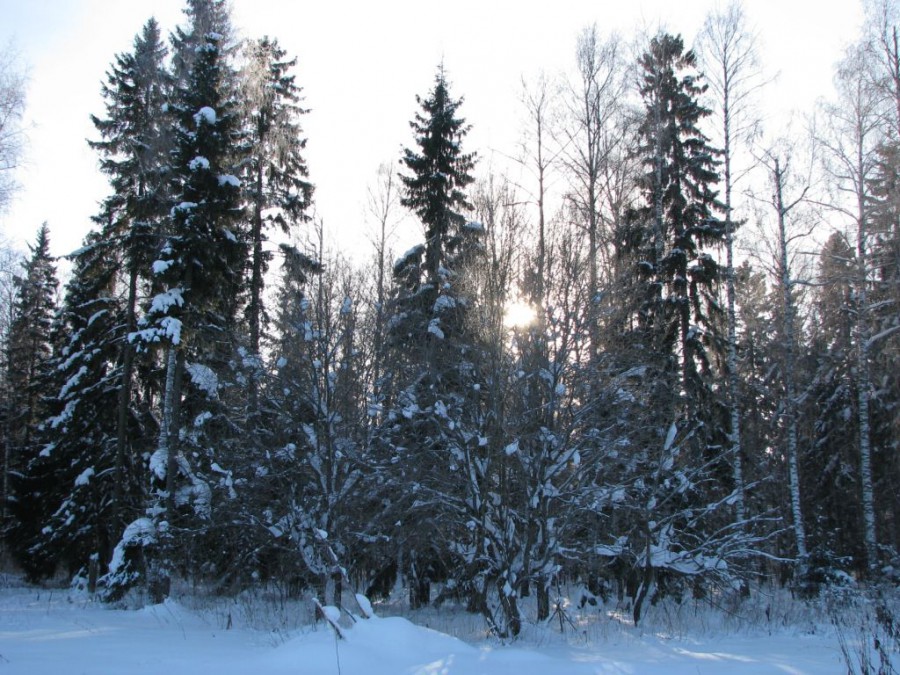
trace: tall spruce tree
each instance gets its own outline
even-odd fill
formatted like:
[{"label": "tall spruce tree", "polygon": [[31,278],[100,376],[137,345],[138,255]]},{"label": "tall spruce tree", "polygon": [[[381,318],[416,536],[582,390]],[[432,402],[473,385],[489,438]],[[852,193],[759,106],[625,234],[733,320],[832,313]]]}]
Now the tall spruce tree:
[{"label": "tall spruce tree", "polygon": [[[38,559],[63,561],[71,574],[81,570],[88,578],[90,591],[94,591],[102,564],[108,564],[120,530],[121,518],[132,516],[140,503],[139,467],[136,458],[126,457],[127,466],[120,465],[117,447],[117,401],[121,384],[119,370],[124,312],[118,292],[116,258],[110,259],[101,231],[90,233],[74,259],[74,268],[55,328],[61,338],[51,362],[53,394],[48,397],[47,414],[38,430],[41,449],[29,466],[30,474],[52,476],[52,483],[42,496],[42,503],[48,516],[41,529],[41,537],[29,551]],[[130,493],[131,514],[120,513],[126,506],[123,497]]]},{"label": "tall spruce tree", "polygon": [[[148,344],[161,343],[165,346],[163,408],[159,440],[150,461],[154,492],[151,523],[142,522],[128,529],[141,535],[141,543],[156,544],[149,579],[152,596],[165,597],[173,565],[179,504],[191,504],[193,509],[181,515],[209,518],[211,486],[222,482],[214,449],[203,437],[212,426],[210,406],[221,412],[218,383],[232,358],[237,317],[241,302],[246,261],[246,239],[239,228],[241,215],[238,162],[242,145],[228,67],[223,58],[219,35],[210,31],[197,49],[189,81],[177,90],[172,106],[176,119],[172,167],[173,206],[167,236],[152,268],[164,289],[153,298],[138,339]],[[192,453],[180,451],[183,441],[193,444]],[[189,455],[197,458],[198,466],[186,459]],[[127,535],[120,544],[128,546]]]},{"label": "tall spruce tree", "polygon": [[835,232],[822,246],[818,266],[820,285],[816,288],[812,306],[815,318],[811,321],[810,352],[815,370],[808,394],[812,444],[809,454],[806,488],[812,518],[810,572],[814,572],[816,566],[839,565],[839,559],[855,561],[858,571],[864,571],[865,550],[860,535],[862,519],[862,506],[859,498],[861,481],[855,440],[859,432],[855,410],[853,360],[854,315],[857,299],[853,292],[855,253],[851,243],[843,234]]},{"label": "tall spruce tree", "polygon": [[206,37],[210,35],[214,36],[225,59],[230,60],[237,50],[239,45],[231,20],[230,4],[228,0],[186,0],[184,10],[186,21],[183,26],[178,26],[171,35],[172,55],[171,71],[177,85],[183,87],[189,83],[199,54]]},{"label": "tall spruce tree", "polygon": [[653,352],[661,358],[659,411],[670,419],[682,419],[691,424],[705,421],[710,440],[714,439],[713,416],[716,406],[710,380],[712,357],[718,348],[711,312],[715,309],[714,286],[722,274],[719,266],[706,248],[723,243],[725,228],[716,215],[719,207],[714,186],[718,180],[716,153],[698,126],[710,113],[699,101],[706,88],[696,71],[696,57],[692,51],[685,51],[681,38],[663,33],[652,39],[648,49],[639,60],[641,70],[640,91],[646,111],[640,131],[642,153],[645,170],[641,186],[646,206],[633,213],[632,243],[638,277],[642,280],[638,324]]},{"label": "tall spruce tree", "polygon": [[871,357],[873,361],[873,434],[876,448],[874,462],[877,508],[880,513],[885,513],[884,541],[895,550],[900,550],[900,500],[895,490],[889,489],[889,483],[900,469],[900,373],[893,367],[900,352],[900,234],[900,144],[896,142],[884,142],[878,153],[878,162],[872,188],[873,202],[872,244],[871,265],[873,269]]},{"label": "tall spruce tree", "polygon": [[[467,332],[466,318],[470,306],[463,290],[464,267],[475,253],[481,227],[467,223],[463,211],[471,208],[464,191],[471,184],[475,155],[464,153],[461,145],[469,128],[457,114],[461,101],[451,98],[445,72],[440,67],[428,98],[416,98],[422,109],[410,124],[416,136],[416,149],[404,149],[401,161],[410,173],[400,174],[404,188],[401,203],[417,215],[425,231],[425,242],[401,257],[393,267],[398,294],[394,301],[388,337],[393,354],[393,387],[398,395],[384,421],[383,432],[392,480],[408,501],[401,505],[392,499],[397,510],[416,513],[419,520],[436,526],[448,500],[463,498],[452,486],[460,481],[447,476],[446,466],[451,466],[450,477],[458,477],[470,443],[477,443],[477,435],[463,418],[480,405],[472,334]],[[414,608],[428,603],[435,567],[448,561],[436,538],[406,529],[396,534],[406,548],[411,603]],[[450,534],[441,526],[442,539]]]},{"label": "tall spruce tree", "polygon": [[729,492],[722,483],[709,478],[730,474],[728,463],[716,453],[726,442],[727,421],[713,380],[719,349],[715,296],[721,268],[706,248],[724,242],[724,226],[716,215],[720,207],[714,187],[718,179],[716,153],[698,126],[710,113],[699,101],[706,88],[697,72],[694,52],[685,50],[681,38],[663,33],[653,38],[640,60],[639,91],[645,107],[639,134],[644,173],[641,182],[644,205],[629,213],[618,253],[633,265],[635,279],[623,303],[631,303],[632,320],[623,324],[637,347],[631,354],[645,390],[639,398],[644,418],[630,435],[639,469],[628,482],[630,532],[631,559],[640,580],[633,609],[635,622],[639,620],[643,602],[656,584],[658,559],[648,553],[653,549],[667,550],[672,560],[681,559],[683,569],[715,571],[707,561],[727,556],[726,525],[714,504]]},{"label": "tall spruce tree", "polygon": [[[307,111],[300,106],[301,91],[290,71],[296,64],[296,59],[286,60],[286,53],[275,40],[264,38],[249,43],[246,51],[247,61],[242,71],[241,84],[249,148],[244,175],[250,213],[250,280],[249,299],[246,310],[249,333],[247,348],[253,358],[259,362],[262,332],[266,317],[263,301],[265,276],[272,254],[264,249],[270,230],[278,230],[286,234],[298,223],[308,220],[307,212],[311,204],[313,187],[308,180],[308,170],[303,154],[306,143],[298,119]],[[258,406],[256,377],[250,377],[250,405],[253,412]]]},{"label": "tall spruce tree", "polygon": [[115,506],[120,531],[128,518],[120,511],[129,479],[125,471],[146,447],[131,431],[136,428],[137,411],[134,404],[135,347],[127,336],[137,330],[139,300],[142,290],[145,294],[152,281],[150,266],[161,244],[169,208],[171,134],[165,107],[171,93],[172,81],[164,66],[166,54],[157,22],[151,18],[135,38],[133,52],[117,55],[101,91],[106,104],[105,116],[91,118],[102,139],[88,143],[101,155],[100,168],[109,178],[111,193],[104,201],[95,220],[102,233],[90,243],[90,254],[99,262],[113,269],[126,289],[123,319],[109,338],[120,352],[120,362],[116,423]]},{"label": "tall spruce tree", "polygon": [[53,572],[53,561],[31,555],[30,549],[37,541],[47,515],[47,507],[43,495],[53,483],[53,475],[28,471],[39,450],[36,432],[46,413],[47,398],[52,395],[50,369],[54,340],[53,325],[56,308],[57,281],[55,261],[50,252],[49,228],[45,222],[39,230],[29,258],[23,265],[22,275],[15,279],[15,297],[12,320],[7,341],[7,380],[9,385],[7,448],[4,470],[4,495],[11,519],[5,531],[10,549],[30,578],[37,578]]}]

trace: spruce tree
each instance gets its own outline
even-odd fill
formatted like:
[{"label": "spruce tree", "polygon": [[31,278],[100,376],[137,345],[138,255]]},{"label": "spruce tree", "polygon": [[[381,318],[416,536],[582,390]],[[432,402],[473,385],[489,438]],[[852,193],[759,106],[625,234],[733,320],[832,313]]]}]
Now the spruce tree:
[{"label": "spruce tree", "polygon": [[681,38],[663,33],[653,38],[640,60],[639,90],[644,106],[639,149],[644,169],[640,185],[644,204],[630,213],[620,235],[619,256],[632,265],[634,279],[622,304],[630,305],[630,319],[622,324],[635,347],[630,354],[644,390],[638,397],[638,412],[644,419],[634,421],[629,435],[635,454],[628,485],[629,502],[619,505],[629,513],[631,561],[641,582],[635,596],[634,619],[639,620],[643,602],[652,591],[657,577],[649,551],[654,547],[668,551],[672,560],[682,558],[681,566],[715,571],[708,561],[727,556],[730,533],[716,504],[730,493],[725,482],[731,469],[718,453],[727,439],[726,413],[714,382],[720,346],[715,289],[722,270],[707,248],[724,242],[725,228],[716,215],[720,207],[716,198],[717,154],[699,127],[710,112],[699,102],[706,88],[696,70],[695,54],[685,50]]},{"label": "spruce tree", "polygon": [[[41,499],[49,518],[43,524],[40,540],[29,551],[38,558],[64,560],[70,573],[83,571],[93,592],[102,565],[108,564],[120,531],[120,520],[135,513],[140,493],[136,458],[127,457],[128,466],[120,466],[117,445],[117,405],[121,383],[119,368],[124,312],[117,290],[117,268],[99,232],[92,232],[75,257],[73,275],[68,285],[55,330],[62,336],[51,363],[54,395],[48,397],[47,416],[37,430],[42,449],[29,466],[33,474],[52,476],[52,484]],[[130,514],[119,513],[126,508],[124,494],[130,494]]]},{"label": "spruce tree", "polygon": [[[416,98],[422,109],[410,124],[416,136],[416,148],[404,150],[401,161],[409,172],[400,175],[404,188],[401,203],[415,213],[424,227],[425,241],[400,258],[393,268],[397,290],[388,338],[393,355],[392,386],[397,396],[383,423],[383,432],[393,484],[403,492],[395,492],[393,506],[402,512],[411,509],[418,521],[435,524],[446,514],[449,502],[463,502],[463,463],[476,447],[479,435],[473,426],[481,398],[475,338],[467,320],[472,302],[465,289],[465,269],[478,254],[481,226],[467,222],[462,211],[471,208],[464,191],[471,184],[475,155],[462,152],[462,142],[470,128],[456,115],[461,102],[451,97],[444,69],[440,68],[428,98]],[[429,602],[430,582],[439,566],[450,564],[438,541],[415,532],[404,531],[412,606],[417,607]],[[443,533],[451,541],[455,535],[448,530]]]},{"label": "spruce tree", "polygon": [[637,322],[649,346],[662,360],[661,387],[669,392],[684,391],[683,400],[671,400],[671,395],[660,391],[663,415],[707,423],[710,440],[715,439],[711,414],[717,405],[711,390],[710,374],[718,344],[713,317],[715,284],[721,277],[721,268],[706,248],[724,242],[725,228],[716,215],[719,207],[714,186],[718,180],[716,153],[698,126],[711,113],[699,101],[706,89],[696,71],[696,57],[692,51],[685,51],[680,37],[662,34],[652,39],[649,48],[638,61],[641,69],[640,92],[646,109],[640,132],[644,172],[642,187],[645,206],[633,213],[631,235],[637,276],[642,279]]},{"label": "spruce tree", "polygon": [[853,292],[855,253],[849,241],[841,233],[833,233],[821,248],[818,277],[822,282],[816,289],[812,307],[814,314],[809,342],[814,377],[808,389],[806,413],[812,426],[810,449],[804,485],[812,523],[809,572],[816,572],[816,567],[838,565],[839,559],[859,561],[858,570],[865,569],[861,563],[866,557],[860,534],[863,519],[860,495],[860,472],[855,440],[859,434],[855,409],[853,361],[854,314],[857,300]]},{"label": "spruce tree", "polygon": [[[250,280],[249,299],[246,311],[249,334],[247,348],[253,359],[259,361],[263,326],[266,320],[264,304],[265,277],[272,254],[263,248],[272,229],[288,234],[297,223],[308,221],[307,212],[311,204],[313,187],[308,180],[308,170],[303,154],[306,144],[298,119],[307,111],[300,106],[301,91],[290,71],[296,64],[296,59],[286,60],[286,53],[275,40],[264,38],[247,45],[247,62],[242,70],[241,85],[249,149],[245,165],[244,182],[249,204],[250,230]],[[256,377],[251,377],[250,385],[251,411],[258,407]]]},{"label": "spruce tree", "polygon": [[145,449],[131,431],[138,413],[135,407],[135,350],[133,341],[127,337],[137,330],[139,296],[152,284],[151,264],[160,247],[169,208],[170,154],[172,138],[165,111],[173,83],[164,66],[166,54],[157,22],[151,18],[135,38],[133,52],[117,55],[101,91],[106,103],[105,117],[91,117],[101,139],[89,143],[101,156],[100,168],[109,177],[111,193],[104,201],[95,220],[102,233],[91,242],[92,255],[113,269],[126,289],[124,316],[111,339],[120,353],[120,361],[116,424],[116,511],[120,519],[118,530],[124,527],[126,517],[121,513],[126,488],[131,478],[124,473],[126,466],[133,466],[138,455]]},{"label": "spruce tree", "polygon": [[[237,317],[242,302],[243,274],[247,259],[245,234],[241,231],[240,183],[237,166],[243,147],[231,88],[227,85],[231,74],[219,46],[220,35],[208,33],[196,53],[189,81],[177,91],[172,106],[177,121],[172,156],[172,208],[167,236],[152,269],[164,289],[153,298],[138,338],[145,344],[161,343],[165,348],[162,422],[157,447],[150,460],[154,497],[152,527],[158,548],[149,580],[152,595],[165,597],[174,562],[172,554],[176,539],[177,505],[182,499],[192,504],[194,515],[208,519],[212,486],[228,482],[217,470],[222,470],[208,434],[224,431],[209,421],[222,411],[218,385],[233,355]],[[192,446],[190,454],[179,447],[184,441]],[[144,521],[132,531],[148,532]],[[197,457],[199,467],[186,460],[188,456]]]},{"label": "spruce tree", "polygon": [[46,414],[47,398],[52,395],[50,367],[54,344],[53,325],[56,308],[57,281],[55,261],[50,253],[49,229],[46,222],[39,230],[29,258],[23,265],[22,275],[15,279],[15,297],[12,320],[7,341],[7,380],[9,385],[7,448],[4,470],[4,497],[11,519],[6,525],[6,534],[10,549],[30,578],[39,578],[53,572],[53,561],[32,556],[29,550],[37,541],[46,518],[47,505],[42,495],[52,486],[53,476],[29,470],[40,449],[35,433]]},{"label": "spruce tree", "polygon": [[186,0],[184,11],[186,21],[184,26],[178,26],[169,38],[172,48],[172,58],[171,71],[177,86],[184,87],[189,83],[197,60],[207,36],[214,36],[224,59],[230,61],[239,47],[231,21],[230,4],[227,0]]}]

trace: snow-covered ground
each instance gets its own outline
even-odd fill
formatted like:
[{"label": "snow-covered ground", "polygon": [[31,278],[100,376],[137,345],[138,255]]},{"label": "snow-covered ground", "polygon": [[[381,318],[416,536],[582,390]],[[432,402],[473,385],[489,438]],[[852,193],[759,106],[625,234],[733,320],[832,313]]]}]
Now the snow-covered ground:
[{"label": "snow-covered ground", "polygon": [[0,591],[0,675],[129,674],[177,675],[202,673],[227,674],[443,675],[496,674],[532,675],[634,673],[733,673],[846,674],[835,632],[824,616],[819,622],[814,611],[798,611],[791,621],[783,610],[765,620],[735,620],[733,614],[717,614],[697,607],[662,611],[637,630],[604,610],[571,611],[563,634],[558,623],[525,626],[522,637],[510,645],[478,637],[481,620],[458,609],[429,610],[415,615],[414,620],[467,636],[467,642],[396,616],[361,619],[346,630],[346,639],[340,641],[326,625],[308,625],[309,611],[307,604],[237,600],[202,603],[187,598],[137,610],[111,609],[65,590],[27,588],[8,579]]}]

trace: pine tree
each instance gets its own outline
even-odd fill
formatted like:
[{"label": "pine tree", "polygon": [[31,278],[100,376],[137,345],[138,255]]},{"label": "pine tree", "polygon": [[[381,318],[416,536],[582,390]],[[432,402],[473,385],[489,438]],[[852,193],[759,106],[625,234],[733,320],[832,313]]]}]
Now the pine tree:
[{"label": "pine tree", "polygon": [[23,265],[23,274],[15,279],[16,293],[12,320],[6,345],[8,370],[7,379],[9,385],[7,448],[4,470],[4,495],[12,520],[6,523],[6,534],[11,551],[30,577],[37,579],[53,572],[53,562],[30,556],[29,549],[38,539],[45,520],[47,506],[41,496],[52,484],[53,476],[29,472],[29,468],[39,451],[36,436],[37,426],[45,418],[47,397],[55,393],[50,391],[50,368],[54,339],[52,330],[56,307],[57,282],[55,262],[50,253],[49,227],[45,223],[39,230],[29,258]]}]

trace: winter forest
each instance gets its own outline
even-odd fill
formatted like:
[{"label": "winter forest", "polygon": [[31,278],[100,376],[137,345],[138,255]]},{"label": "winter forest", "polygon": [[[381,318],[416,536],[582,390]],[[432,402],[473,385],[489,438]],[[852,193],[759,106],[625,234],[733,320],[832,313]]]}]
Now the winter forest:
[{"label": "winter forest", "polygon": [[[44,224],[23,259],[6,261],[0,286],[2,526],[6,563],[34,583],[63,578],[112,604],[135,594],[157,604],[185,585],[224,595],[271,587],[340,607],[358,592],[373,600],[400,593],[410,609],[457,601],[499,638],[515,638],[525,622],[550,618],[560,584],[580,583],[591,600],[619,603],[636,626],[655,602],[751,597],[762,584],[785,588],[801,600],[849,584],[894,589],[900,581],[900,8],[893,0],[869,1],[863,30],[834,69],[835,94],[788,132],[765,127],[757,111],[768,81],[739,3],[712,12],[691,45],[678,34],[616,35],[588,26],[572,46],[572,77],[522,82],[523,139],[509,173],[484,163],[469,144],[465,94],[454,87],[452,61],[435,64],[433,81],[422,83],[406,146],[375,180],[370,205],[380,227],[367,254],[358,260],[326,246],[322,221],[314,217],[316,179],[305,162],[303,67],[271,37],[238,40],[224,0],[186,0],[182,24],[169,33],[150,17],[127,52],[111,55],[89,143],[109,186],[64,284]],[[391,227],[402,216],[418,222],[419,244],[396,251]]]}]

